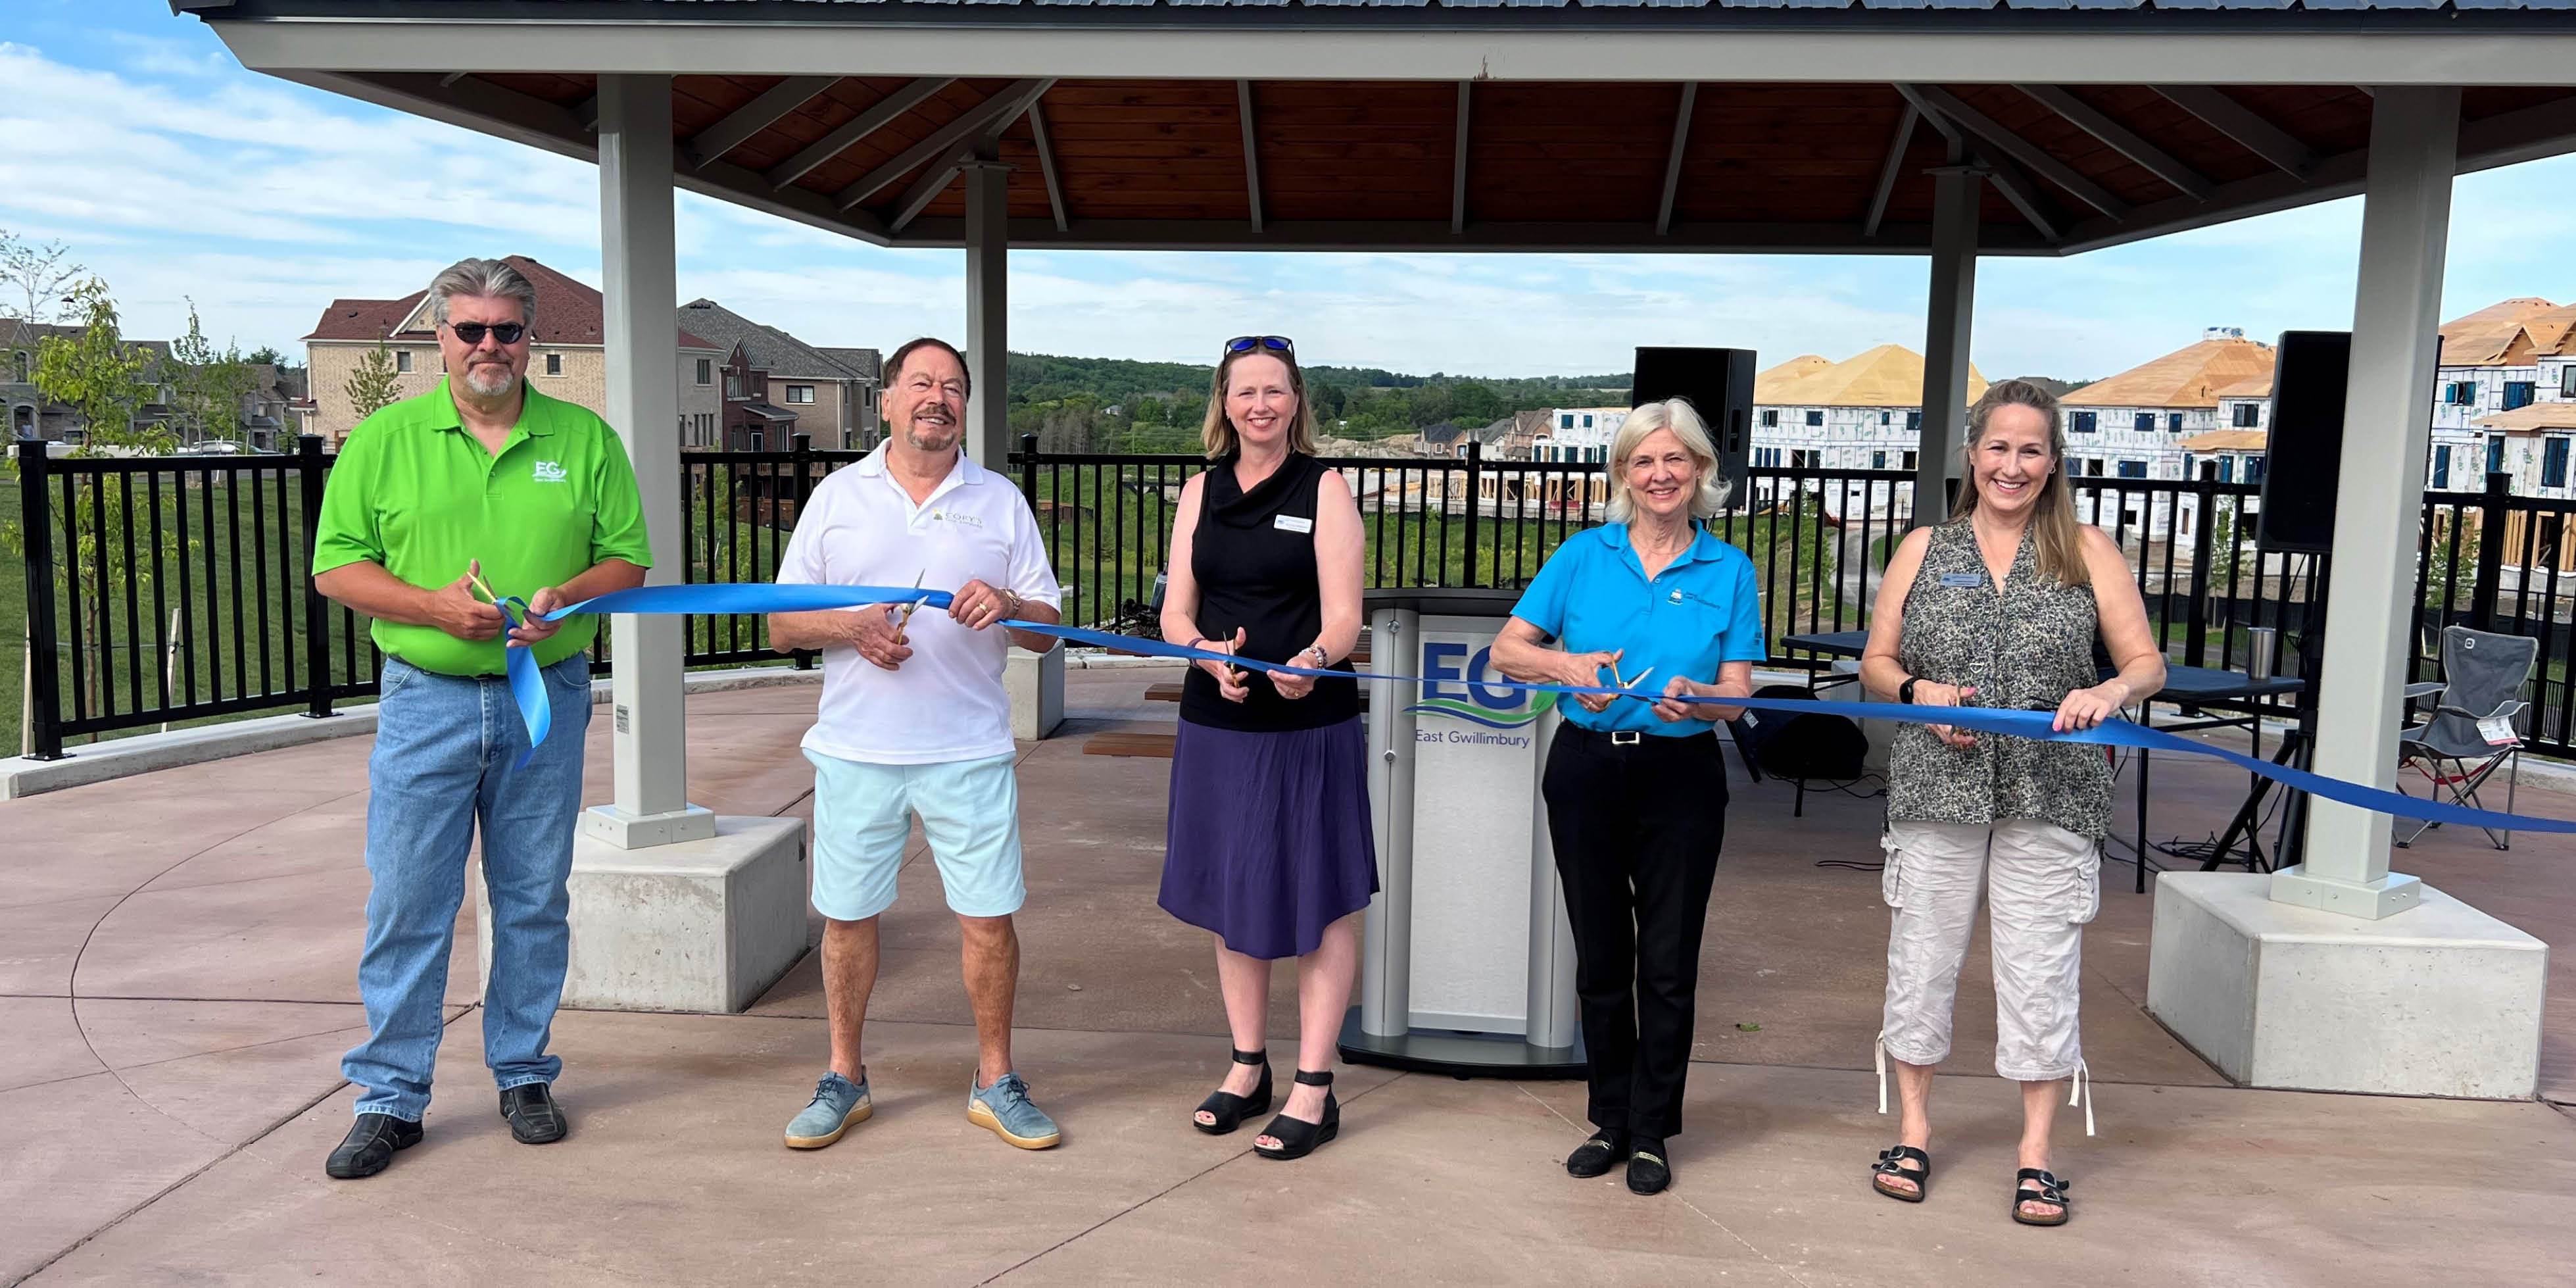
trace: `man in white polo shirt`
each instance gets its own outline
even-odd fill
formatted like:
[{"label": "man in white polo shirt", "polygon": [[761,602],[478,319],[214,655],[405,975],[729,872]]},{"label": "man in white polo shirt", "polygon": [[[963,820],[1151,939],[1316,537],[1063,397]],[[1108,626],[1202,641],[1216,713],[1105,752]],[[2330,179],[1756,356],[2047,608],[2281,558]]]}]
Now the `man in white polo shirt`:
[{"label": "man in white polo shirt", "polygon": [[913,586],[954,591],[946,612],[880,606],[770,615],[773,648],[821,650],[825,674],[818,718],[801,743],[815,770],[813,905],[828,919],[821,952],[830,1034],[830,1068],[784,1135],[793,1149],[827,1146],[872,1113],[860,1038],[878,963],[878,917],[893,901],[911,816],[919,816],[963,937],[963,977],[976,1019],[980,1061],[970,1083],[967,1118],[1021,1149],[1049,1149],[1061,1139],[1055,1123],[1034,1105],[1013,1066],[1010,1042],[1020,950],[1011,918],[1025,900],[1010,712],[1002,675],[1010,644],[1044,652],[1050,636],[989,629],[1002,619],[1057,622],[1060,596],[1033,513],[1006,476],[986,469],[959,451],[969,387],[962,356],[944,341],[920,338],[897,349],[885,365],[882,404],[891,433],[874,454],[821,480],[799,514],[776,579],[781,583]]}]

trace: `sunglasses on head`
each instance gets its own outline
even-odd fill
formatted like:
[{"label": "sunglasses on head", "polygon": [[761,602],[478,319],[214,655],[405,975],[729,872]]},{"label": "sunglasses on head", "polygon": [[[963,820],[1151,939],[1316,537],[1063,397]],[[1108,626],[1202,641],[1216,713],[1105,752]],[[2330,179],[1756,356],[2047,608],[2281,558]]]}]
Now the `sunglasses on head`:
[{"label": "sunglasses on head", "polygon": [[510,322],[489,325],[479,322],[452,322],[447,324],[452,333],[461,341],[470,346],[479,346],[488,333],[502,345],[516,344],[525,335],[526,329],[524,323]]},{"label": "sunglasses on head", "polygon": [[1294,355],[1294,343],[1287,337],[1271,335],[1256,336],[1247,335],[1233,338],[1226,342],[1225,351],[1228,355],[1245,353],[1257,347]]}]

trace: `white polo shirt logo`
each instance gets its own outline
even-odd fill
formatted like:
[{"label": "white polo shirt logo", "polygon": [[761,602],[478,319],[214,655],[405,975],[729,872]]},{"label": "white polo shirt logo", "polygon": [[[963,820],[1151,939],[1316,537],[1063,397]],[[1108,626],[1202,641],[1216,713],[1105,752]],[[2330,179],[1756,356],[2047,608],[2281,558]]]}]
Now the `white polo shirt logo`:
[{"label": "white polo shirt logo", "polygon": [[933,510],[929,516],[933,521],[944,521],[979,528],[984,527],[984,521],[980,516],[953,510]]},{"label": "white polo shirt logo", "polygon": [[537,460],[533,467],[533,479],[538,482],[561,483],[567,480],[567,469],[559,462],[543,460]]}]

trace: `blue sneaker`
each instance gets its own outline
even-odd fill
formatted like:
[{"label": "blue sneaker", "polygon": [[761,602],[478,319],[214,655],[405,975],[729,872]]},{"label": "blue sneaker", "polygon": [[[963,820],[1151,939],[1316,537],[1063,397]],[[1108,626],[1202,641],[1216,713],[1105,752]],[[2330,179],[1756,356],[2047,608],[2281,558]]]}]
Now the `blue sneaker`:
[{"label": "blue sneaker", "polygon": [[1052,1119],[1030,1102],[1026,1083],[1017,1073],[1006,1073],[988,1087],[975,1088],[971,1081],[967,1120],[987,1129],[1018,1149],[1037,1150],[1055,1147],[1060,1141],[1060,1131]]},{"label": "blue sneaker", "polygon": [[811,1103],[790,1122],[785,1131],[784,1142],[788,1148],[815,1149],[833,1144],[852,1126],[865,1121],[872,1115],[872,1104],[863,1069],[861,1081],[854,1083],[836,1072],[827,1072],[818,1083]]}]

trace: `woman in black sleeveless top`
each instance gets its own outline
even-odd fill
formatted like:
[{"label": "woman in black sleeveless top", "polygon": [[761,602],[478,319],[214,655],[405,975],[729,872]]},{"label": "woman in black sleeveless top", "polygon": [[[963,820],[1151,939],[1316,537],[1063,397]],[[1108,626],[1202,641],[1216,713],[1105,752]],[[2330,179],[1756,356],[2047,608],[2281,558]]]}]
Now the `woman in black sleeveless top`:
[{"label": "woman in black sleeveless top", "polygon": [[1200,661],[1185,679],[1170,788],[1166,862],[1159,903],[1177,918],[1213,932],[1235,1059],[1224,1084],[1193,1115],[1199,1131],[1223,1135],[1269,1107],[1274,1092],[1265,1041],[1271,961],[1299,958],[1301,1031],[1296,1085],[1254,1148],[1268,1158],[1299,1158],[1338,1134],[1338,1106],[1330,1091],[1336,1044],[1357,967],[1358,918],[1378,888],[1355,679],[1300,677],[1265,668],[1262,661],[1341,671],[1359,631],[1364,538],[1356,505],[1342,477],[1313,458],[1314,432],[1292,346],[1280,337],[1243,337],[1229,343],[1217,370],[1202,436],[1212,465],[1185,487],[1175,521],[1162,626],[1166,640],[1240,655],[1245,666]]}]

